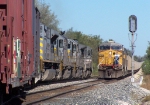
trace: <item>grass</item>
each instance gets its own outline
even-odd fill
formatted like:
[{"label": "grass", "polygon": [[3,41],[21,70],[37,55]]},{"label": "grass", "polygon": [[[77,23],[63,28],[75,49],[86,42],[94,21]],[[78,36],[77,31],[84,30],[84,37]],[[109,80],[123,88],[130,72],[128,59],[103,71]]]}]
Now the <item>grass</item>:
[{"label": "grass", "polygon": [[92,76],[98,76],[98,70],[94,69],[92,73]]},{"label": "grass", "polygon": [[150,101],[150,96],[146,96],[142,101],[142,102],[146,102]]},{"label": "grass", "polygon": [[[150,90],[150,74],[148,75],[144,75],[144,79],[142,85],[140,86],[146,89]],[[150,101],[150,95],[145,97],[143,97],[145,98],[141,101],[144,102]]]},{"label": "grass", "polygon": [[148,75],[144,75],[144,77],[143,84],[140,86],[146,89],[150,90],[150,74]]}]

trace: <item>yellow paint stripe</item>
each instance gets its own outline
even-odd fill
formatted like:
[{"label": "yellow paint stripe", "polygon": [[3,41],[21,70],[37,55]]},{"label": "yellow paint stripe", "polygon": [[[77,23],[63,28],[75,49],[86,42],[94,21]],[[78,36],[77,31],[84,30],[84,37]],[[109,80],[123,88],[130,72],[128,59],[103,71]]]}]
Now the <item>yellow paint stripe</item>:
[{"label": "yellow paint stripe", "polygon": [[40,38],[41,41],[43,41],[43,38]]},{"label": "yellow paint stripe", "polygon": [[40,59],[43,60],[43,56],[40,56]]},{"label": "yellow paint stripe", "polygon": [[43,43],[40,43],[40,47],[43,47]]},{"label": "yellow paint stripe", "polygon": [[70,50],[68,50],[68,53],[70,53]]},{"label": "yellow paint stripe", "polygon": [[43,50],[40,49],[40,53],[43,54]]}]

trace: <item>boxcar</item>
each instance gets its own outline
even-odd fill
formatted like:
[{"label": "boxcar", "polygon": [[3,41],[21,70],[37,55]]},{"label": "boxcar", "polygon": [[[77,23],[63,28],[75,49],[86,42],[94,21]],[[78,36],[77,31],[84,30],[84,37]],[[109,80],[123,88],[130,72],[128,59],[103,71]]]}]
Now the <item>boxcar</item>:
[{"label": "boxcar", "polygon": [[[38,54],[38,42],[35,45],[34,41],[38,41],[38,33],[39,29],[38,30],[39,18],[39,14],[38,10],[34,7],[34,0],[0,0],[0,28],[1,39],[0,46],[1,57],[0,62],[1,62],[0,71],[0,94],[1,100],[3,99],[3,95],[6,94],[11,94],[12,90],[19,90],[17,89],[27,83],[32,83],[34,75],[38,72],[38,61],[36,60],[36,56],[40,56]],[[34,50],[37,50],[36,54]]]}]

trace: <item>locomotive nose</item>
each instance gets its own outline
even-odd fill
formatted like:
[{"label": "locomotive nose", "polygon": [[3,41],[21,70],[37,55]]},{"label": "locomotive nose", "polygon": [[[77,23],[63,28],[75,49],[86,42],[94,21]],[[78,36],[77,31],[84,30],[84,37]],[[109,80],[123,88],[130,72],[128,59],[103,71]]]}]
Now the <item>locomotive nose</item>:
[{"label": "locomotive nose", "polygon": [[109,51],[107,55],[106,53],[107,57],[107,65],[111,65],[113,60],[111,59],[113,59],[112,55],[112,51]]}]

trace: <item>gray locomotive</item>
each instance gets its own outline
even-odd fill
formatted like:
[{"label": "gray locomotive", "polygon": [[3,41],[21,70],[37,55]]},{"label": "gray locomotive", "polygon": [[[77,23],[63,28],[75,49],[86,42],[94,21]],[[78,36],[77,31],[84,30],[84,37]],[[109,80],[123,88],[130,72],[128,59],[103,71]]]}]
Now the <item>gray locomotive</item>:
[{"label": "gray locomotive", "polygon": [[77,40],[72,39],[68,39],[65,35],[64,36],[65,32],[60,32],[60,33],[52,29],[47,28],[45,25],[41,24],[40,25],[40,62],[39,66],[40,74],[36,79],[36,81],[40,80],[45,81],[56,80],[63,79],[82,78],[88,78],[91,76],[92,70],[92,49],[89,47],[85,45],[79,44]]}]

